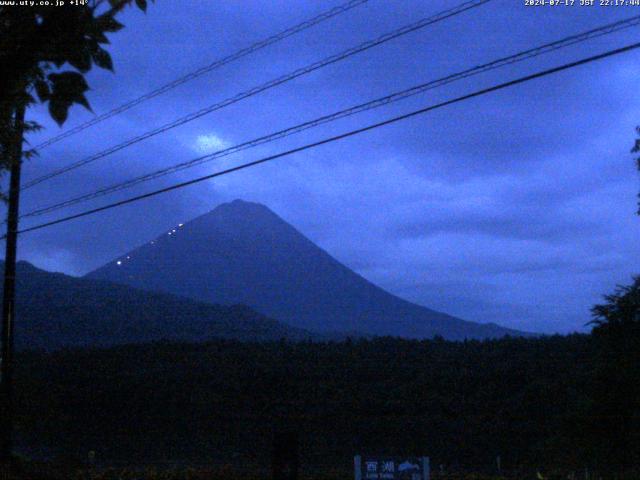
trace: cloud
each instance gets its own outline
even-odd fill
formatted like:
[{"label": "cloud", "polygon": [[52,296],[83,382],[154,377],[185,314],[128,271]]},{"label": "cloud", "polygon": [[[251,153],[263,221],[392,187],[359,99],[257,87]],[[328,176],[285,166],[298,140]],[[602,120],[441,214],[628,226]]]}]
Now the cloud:
[{"label": "cloud", "polygon": [[193,148],[196,153],[205,154],[212,153],[229,147],[230,143],[226,141],[219,136],[213,133],[198,135],[194,142]]},{"label": "cloud", "polygon": [[[240,198],[266,204],[341,261],[384,288],[409,299],[474,321],[495,321],[529,330],[562,331],[583,328],[591,305],[638,270],[640,225],[636,213],[637,175],[630,151],[640,108],[635,86],[638,70],[637,55],[629,54],[431,112],[427,115],[108,212],[24,235],[18,253],[42,266],[82,274],[179,223],[208,211],[220,202]],[[25,192],[22,202],[23,212],[202,155],[377,97],[622,18],[623,10],[580,9],[573,10],[570,23],[564,10],[550,9],[533,14],[515,4],[489,5],[443,22],[218,111]],[[131,10],[124,19],[127,27],[112,37],[116,75],[95,69],[90,73],[90,102],[99,113],[321,11],[319,2],[278,2],[222,3],[218,9],[167,4],[142,16]],[[427,2],[374,2],[198,79],[41,152],[41,157],[25,164],[25,181],[324,57],[447,7],[447,1]],[[245,160],[253,160],[464,94],[487,86],[622,45],[629,33],[622,32],[449,86],[181,172],[60,213],[72,213],[202,175]],[[48,129],[34,137],[34,144],[58,131],[42,109],[29,112]],[[67,129],[93,116],[74,107]]]}]

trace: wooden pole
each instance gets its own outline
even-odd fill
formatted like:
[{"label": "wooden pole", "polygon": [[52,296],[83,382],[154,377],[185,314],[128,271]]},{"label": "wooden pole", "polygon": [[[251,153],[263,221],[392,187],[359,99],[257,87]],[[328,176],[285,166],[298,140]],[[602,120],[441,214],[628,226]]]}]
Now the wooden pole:
[{"label": "wooden pole", "polygon": [[24,127],[25,106],[23,102],[16,110],[8,154],[10,162],[10,185],[8,205],[5,264],[2,315],[2,325],[1,340],[2,356],[0,364],[0,396],[2,407],[2,415],[0,419],[0,461],[7,464],[11,461],[13,449],[14,414],[13,395],[13,360],[14,338],[15,290],[17,243],[21,167],[22,159],[22,148]]}]

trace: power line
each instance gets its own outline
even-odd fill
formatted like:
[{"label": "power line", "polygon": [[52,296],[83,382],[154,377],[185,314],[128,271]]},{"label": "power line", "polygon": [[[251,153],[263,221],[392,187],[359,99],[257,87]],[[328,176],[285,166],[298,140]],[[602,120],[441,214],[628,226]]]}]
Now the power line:
[{"label": "power line", "polygon": [[360,134],[377,128],[395,123],[447,106],[510,87],[609,57],[640,48],[640,42],[600,54],[548,69],[487,88],[462,96],[417,110],[357,129],[350,131],[299,147],[230,168],[147,193],[75,214],[20,230],[18,233],[24,233],[55,225],[142,200],[164,193],[182,188],[211,179],[238,171],[326,144]]},{"label": "power line", "polygon": [[227,64],[274,44],[332,18],[367,2],[369,0],[351,0],[298,24],[288,28],[278,33],[235,52],[174,80],[164,85],[81,124],[48,139],[35,147],[36,151],[42,149],[59,141],[82,131],[105,120],[128,110],[142,103]]},{"label": "power line", "polygon": [[121,150],[139,142],[160,134],[218,110],[312,72],[392,40],[462,13],[487,3],[492,0],[469,0],[453,8],[441,12],[385,34],[373,40],[368,41],[294,71],[217,103],[201,109],[155,129],[134,137],[91,156],[85,158],[37,178],[25,184],[22,189],[27,189],[48,180]]},{"label": "power line", "polygon": [[288,128],[208,154],[158,170],[85,194],[51,205],[39,208],[24,214],[21,218],[38,216],[86,201],[129,188],[144,182],[195,166],[292,135],[311,128],[404,99],[453,82],[557,50],[588,40],[613,33],[621,30],[640,25],[640,15],[639,15],[577,34],[505,57],[435,80],[397,92],[327,115]]}]

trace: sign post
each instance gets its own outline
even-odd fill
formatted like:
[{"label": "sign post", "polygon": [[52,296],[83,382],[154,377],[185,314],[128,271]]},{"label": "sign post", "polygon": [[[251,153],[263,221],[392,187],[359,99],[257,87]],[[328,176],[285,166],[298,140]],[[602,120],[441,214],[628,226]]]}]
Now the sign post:
[{"label": "sign post", "polygon": [[354,480],[430,480],[430,457],[363,457],[357,454],[354,458]]},{"label": "sign post", "polygon": [[360,455],[356,455],[354,458],[354,471],[355,475],[354,476],[355,480],[362,480],[362,459]]}]

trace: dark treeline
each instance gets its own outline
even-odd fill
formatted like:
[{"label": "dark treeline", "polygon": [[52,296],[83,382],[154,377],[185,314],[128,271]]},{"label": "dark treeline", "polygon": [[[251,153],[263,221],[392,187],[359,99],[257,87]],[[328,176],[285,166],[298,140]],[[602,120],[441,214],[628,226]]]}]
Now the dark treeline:
[{"label": "dark treeline", "polygon": [[[632,445],[638,445],[637,398],[628,398],[638,392],[634,368],[619,368],[612,355],[604,353],[608,341],[597,335],[574,335],[529,339],[453,342],[438,340],[412,341],[388,338],[328,343],[243,343],[224,339],[203,344],[161,343],[103,349],[20,354],[18,365],[19,436],[25,444],[42,446],[31,453],[85,457],[90,449],[97,451],[97,460],[107,463],[149,463],[174,460],[192,463],[232,462],[267,465],[275,430],[294,430],[299,433],[302,465],[331,465],[349,470],[354,453],[428,454],[436,466],[482,471],[494,469],[498,454],[505,469],[612,469],[639,462]],[[636,336],[635,360],[640,355]]]}]

